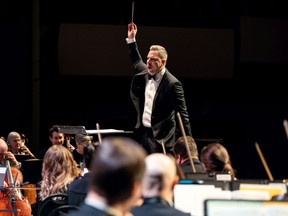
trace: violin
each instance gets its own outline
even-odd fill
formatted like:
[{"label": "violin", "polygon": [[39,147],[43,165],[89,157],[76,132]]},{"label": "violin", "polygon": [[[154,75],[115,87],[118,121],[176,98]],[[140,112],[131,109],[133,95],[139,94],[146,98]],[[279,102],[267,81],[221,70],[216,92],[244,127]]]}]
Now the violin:
[{"label": "violin", "polygon": [[66,146],[70,152],[72,152],[76,149],[75,148],[70,142],[71,138],[70,135],[66,135]]},{"label": "violin", "polygon": [[23,196],[20,190],[16,188],[16,184],[19,185],[23,183],[23,176],[21,172],[21,171],[14,167],[11,167],[8,159],[4,159],[7,167],[7,173],[5,179],[5,180],[8,184],[8,186],[5,191],[1,191],[0,202],[0,216],[30,216],[32,211],[31,206],[27,199]]},{"label": "violin", "polygon": [[101,143],[102,143],[102,136],[100,132],[100,126],[97,122],[96,124],[96,128],[98,132],[98,142]]}]

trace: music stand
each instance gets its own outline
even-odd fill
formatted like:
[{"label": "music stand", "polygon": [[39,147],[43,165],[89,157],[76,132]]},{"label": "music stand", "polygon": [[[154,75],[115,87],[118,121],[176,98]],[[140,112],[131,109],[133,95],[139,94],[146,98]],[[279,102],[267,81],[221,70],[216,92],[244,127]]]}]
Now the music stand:
[{"label": "music stand", "polygon": [[102,134],[106,134],[123,133],[132,133],[132,131],[128,131],[113,129],[108,129],[90,130],[86,130],[84,126],[66,126],[60,125],[59,127],[58,125],[60,133],[69,134],[98,134],[98,133]]},{"label": "music stand", "polygon": [[65,126],[61,125],[57,127],[59,127],[59,132],[66,134],[87,134],[87,133],[84,126]]},{"label": "music stand", "polygon": [[37,185],[42,178],[41,173],[42,169],[42,165],[43,161],[42,159],[30,159],[22,161],[22,168],[23,178],[24,176],[23,182],[29,182],[29,184],[35,184]]},{"label": "music stand", "polygon": [[185,173],[185,175],[187,179],[196,180],[205,180],[222,181],[232,181],[232,178],[230,173],[228,172],[205,172],[203,173]]},{"label": "music stand", "polygon": [[31,158],[31,155],[27,154],[14,154],[15,157],[17,161],[22,162],[23,161]]},{"label": "music stand", "polygon": [[65,126],[61,125],[59,126],[58,127],[60,132],[66,134],[71,134],[69,135],[76,134],[90,135],[94,135],[98,134],[98,140],[100,144],[101,142],[101,136],[99,135],[105,134],[103,135],[110,134],[129,134],[134,132],[132,131],[128,131],[113,129],[101,129],[97,128],[96,130],[86,130],[84,126]]}]

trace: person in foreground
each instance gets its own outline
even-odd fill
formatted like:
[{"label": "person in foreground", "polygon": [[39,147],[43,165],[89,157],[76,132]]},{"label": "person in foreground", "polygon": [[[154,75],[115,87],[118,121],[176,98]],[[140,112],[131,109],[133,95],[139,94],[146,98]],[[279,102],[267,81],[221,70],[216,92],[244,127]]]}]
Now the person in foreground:
[{"label": "person in foreground", "polygon": [[85,215],[102,216],[120,216],[129,215],[130,210],[134,204],[141,196],[141,184],[145,169],[145,159],[146,153],[135,140],[126,137],[107,137],[102,140],[102,143],[97,148],[93,157],[89,180],[89,187],[87,195],[83,203],[80,205],[79,210],[71,211],[67,214],[70,216],[81,216]]},{"label": "person in foreground", "polygon": [[165,216],[187,216],[191,213],[186,213],[179,210],[173,207],[173,193],[174,185],[178,183],[179,178],[176,172],[176,166],[175,162],[172,157],[169,156],[162,153],[152,153],[146,157],[145,161],[146,165],[146,170],[145,175],[143,179],[142,186],[142,193],[143,203],[140,205],[132,208],[131,213],[135,216]]},{"label": "person in foreground", "polygon": [[158,45],[151,45],[147,56],[146,65],[143,61],[138,49],[136,41],[137,27],[135,23],[130,23],[128,26],[128,35],[126,39],[128,46],[129,56],[134,70],[138,73],[133,76],[130,91],[131,98],[137,112],[137,122],[135,126],[135,137],[141,144],[147,152],[148,154],[156,152],[163,152],[163,145],[165,145],[165,150],[167,154],[173,154],[172,148],[178,135],[177,124],[177,113],[180,114],[183,125],[186,135],[192,136],[188,113],[183,88],[181,83],[166,67],[168,56],[166,49],[162,46]]}]

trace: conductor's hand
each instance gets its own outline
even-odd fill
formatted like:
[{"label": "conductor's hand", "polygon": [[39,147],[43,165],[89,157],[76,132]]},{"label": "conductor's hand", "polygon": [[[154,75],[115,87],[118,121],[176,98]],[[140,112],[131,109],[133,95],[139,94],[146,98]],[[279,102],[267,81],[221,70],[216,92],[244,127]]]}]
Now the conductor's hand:
[{"label": "conductor's hand", "polygon": [[127,35],[128,39],[135,39],[136,37],[137,31],[137,27],[135,23],[132,22],[128,24],[128,33]]}]

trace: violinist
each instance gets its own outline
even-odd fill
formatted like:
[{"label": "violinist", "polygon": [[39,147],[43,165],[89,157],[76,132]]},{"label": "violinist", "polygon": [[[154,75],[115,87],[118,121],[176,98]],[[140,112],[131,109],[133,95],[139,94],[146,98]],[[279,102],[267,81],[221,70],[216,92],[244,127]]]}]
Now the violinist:
[{"label": "violinist", "polygon": [[46,198],[54,194],[61,193],[67,193],[67,188],[68,184],[78,176],[80,172],[77,167],[77,163],[73,158],[72,154],[67,148],[62,145],[52,145],[45,154],[43,161],[42,172],[42,179],[40,183],[41,189],[39,193],[39,201],[42,202]]},{"label": "violinist", "polygon": [[[74,205],[78,206],[82,203],[86,196],[88,191],[88,185],[91,167],[92,165],[92,160],[95,153],[99,145],[99,143],[92,143],[88,144],[84,144],[82,148],[83,148],[84,165],[84,169],[81,171],[83,172],[81,177],[75,178],[68,186],[68,191],[67,189],[68,197],[68,202],[70,205]],[[85,172],[82,171],[86,170],[85,171]]]},{"label": "violinist", "polygon": [[236,175],[236,170],[233,168],[229,153],[225,146],[219,143],[210,143],[202,148],[200,154],[200,160],[203,164],[207,172],[226,172],[230,173],[233,180],[237,180]]},{"label": "violinist", "polygon": [[25,144],[22,139],[20,134],[18,132],[12,131],[8,134],[7,141],[7,143],[9,147],[9,150],[15,155],[26,155],[30,157],[26,159],[34,159],[36,158],[32,152],[30,150]]},{"label": "violinist", "polygon": [[63,145],[65,144],[65,135],[64,133],[60,131],[60,129],[58,125],[53,125],[49,130],[49,138],[51,145],[39,151],[36,158],[43,159],[45,154],[51,146],[56,145],[62,145],[68,148],[68,149],[71,153],[75,148],[73,145],[69,144],[68,143],[70,142],[70,138],[68,142],[68,139],[67,141],[67,145]]},{"label": "violinist", "polygon": [[84,146],[92,143],[93,139],[93,137],[88,135],[82,134],[76,134],[75,137],[76,148],[72,153],[74,159],[81,168],[84,160]]},{"label": "violinist", "polygon": [[197,145],[194,139],[190,136],[186,136],[187,140],[187,144],[189,148],[190,152],[187,152],[187,148],[185,142],[184,136],[180,136],[176,141],[173,146],[173,150],[176,160],[177,164],[179,164],[180,168],[183,170],[184,174],[191,173],[192,171],[191,160],[190,162],[189,153],[191,156],[193,164],[194,162],[195,172],[201,173],[206,172],[205,168],[202,164],[199,159],[199,153],[198,155]]}]

